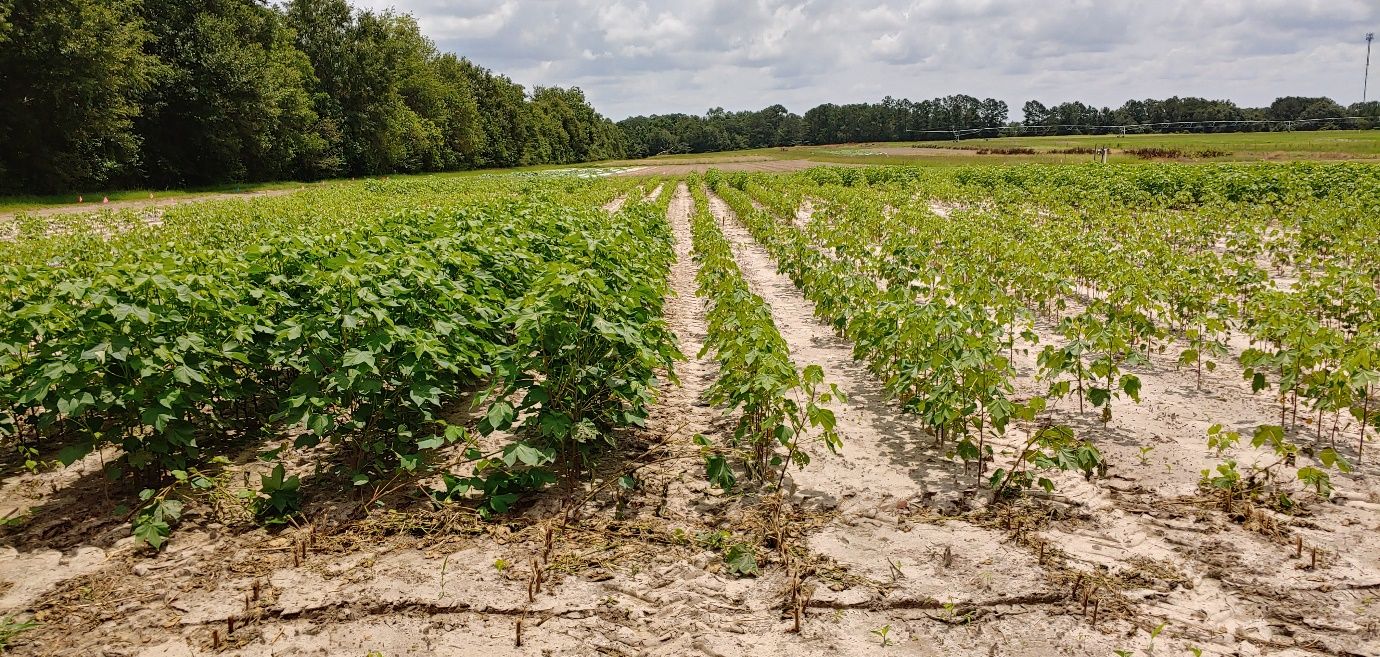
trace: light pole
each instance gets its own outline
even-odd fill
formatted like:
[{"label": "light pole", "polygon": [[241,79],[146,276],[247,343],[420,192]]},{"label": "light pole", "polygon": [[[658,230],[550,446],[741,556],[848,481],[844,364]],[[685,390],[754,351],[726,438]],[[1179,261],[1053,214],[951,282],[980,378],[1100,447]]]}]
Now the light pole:
[{"label": "light pole", "polygon": [[1365,39],[1367,43],[1367,51],[1365,69],[1365,75],[1363,83],[1363,96],[1362,103],[1366,102],[1368,89],[1368,73],[1370,57],[1371,45],[1374,37],[1374,33],[1365,33]]}]

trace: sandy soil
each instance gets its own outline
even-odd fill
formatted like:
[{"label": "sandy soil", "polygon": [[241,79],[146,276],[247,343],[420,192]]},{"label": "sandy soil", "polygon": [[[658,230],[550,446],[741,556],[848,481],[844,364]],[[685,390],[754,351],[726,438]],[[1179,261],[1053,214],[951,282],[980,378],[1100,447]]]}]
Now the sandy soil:
[{"label": "sandy soil", "polygon": [[[1246,395],[1230,367],[1209,375],[1201,392],[1188,374],[1159,361],[1142,372],[1144,404],[1120,403],[1108,427],[1062,403],[1054,413],[1097,438],[1113,465],[1107,480],[1059,477],[1057,495],[992,508],[972,479],[890,402],[844,341],[813,318],[813,308],[719,200],[710,199],[752,289],[767,301],[798,365],[818,364],[850,397],[834,407],[846,442],[842,457],[823,454],[789,477],[790,504],[778,523],[772,498],[707,490],[692,434],[725,441],[732,420],[700,399],[716,375],[716,362],[697,357],[706,332],[703,302],[696,297],[689,229],[693,201],[681,183],[667,213],[677,243],[666,316],[688,360],[677,368],[680,386],[666,385],[645,430],[623,438],[624,449],[608,468],[634,468],[640,487],[626,494],[607,488],[579,493],[583,506],[562,508],[561,491],[547,491],[501,522],[481,522],[461,507],[432,508],[422,497],[406,494],[362,518],[350,493],[315,497],[302,525],[265,531],[194,508],[162,554],[134,547],[126,523],[100,491],[98,467],[7,477],[0,487],[0,509],[32,509],[32,519],[0,534],[0,614],[43,623],[12,642],[14,655],[420,655],[704,655],[711,657],[818,654],[876,655],[885,640],[898,655],[1149,655],[1150,631],[1166,622],[1154,654],[1263,655],[1380,655],[1380,494],[1369,477],[1338,477],[1339,499],[1297,519],[1261,513],[1236,519],[1195,498],[1206,423],[1227,419],[1245,425],[1273,415],[1269,400]],[[782,537],[788,550],[759,549],[760,577],[733,578],[706,537],[717,530],[733,541],[770,532]],[[1034,392],[1033,353],[1017,355],[1022,395]],[[806,600],[802,631],[794,634],[790,599]],[[799,224],[828,207],[817,204],[796,214]]]},{"label": "sandy soil", "polygon": [[[621,194],[602,206],[602,209],[610,214],[618,212],[630,199],[632,195],[641,192],[641,187],[631,193]],[[642,195],[642,200],[646,202],[653,202],[659,197],[664,188],[664,184],[659,184]]]},{"label": "sandy soil", "polygon": [[975,150],[956,148],[924,147],[870,147],[865,150],[885,155],[908,156],[971,156],[976,154]]},{"label": "sandy soil", "polygon": [[[1037,535],[1082,570],[1119,576],[1151,574],[1143,586],[1123,586],[1124,601],[1142,631],[1167,622],[1160,645],[1197,646],[1212,654],[1378,654],[1380,618],[1372,602],[1380,589],[1379,490],[1367,464],[1354,475],[1333,475],[1340,494],[1330,503],[1315,501],[1302,517],[1291,518],[1260,510],[1231,517],[1198,499],[1199,471],[1221,460],[1204,449],[1206,428],[1217,421],[1242,430],[1278,421],[1278,408],[1268,395],[1252,395],[1234,359],[1247,344],[1238,336],[1216,372],[1206,373],[1200,389],[1192,372],[1173,366],[1181,344],[1135,372],[1143,382],[1143,404],[1119,400],[1111,422],[1104,426],[1091,411],[1083,416],[1072,401],[1055,405],[1054,418],[1095,439],[1113,466],[1105,485],[1094,486],[1080,481],[1062,482],[1060,492],[1090,511],[1093,522],[1050,525]],[[1036,344],[1016,351],[1018,399],[1044,391],[1035,378]],[[1037,323],[1041,344],[1055,342],[1054,321]],[[1250,449],[1232,454],[1245,465],[1265,457]],[[920,200],[943,217],[957,208]],[[1312,430],[1305,424],[1297,441],[1311,444]],[[1319,554],[1317,566],[1311,562],[1314,548]],[[1341,449],[1355,461],[1354,450]]]},{"label": "sandy soil", "polygon": [[647,158],[639,162],[656,162],[663,161],[667,163],[684,164],[707,163],[711,164],[716,163],[739,162],[756,162],[769,161],[774,158],[761,155],[727,155],[723,153],[706,153],[699,157],[674,156],[665,158],[657,157]]},{"label": "sandy soil", "polygon": [[819,166],[841,166],[836,164],[826,164],[805,160],[786,160],[755,159],[743,161],[718,161],[648,165],[635,167],[615,175],[632,175],[641,176],[656,175],[675,176],[706,172],[711,169],[726,171],[769,172],[791,172]]},{"label": "sandy soil", "polygon": [[[986,521],[983,496],[968,493],[961,468],[931,447],[933,439],[887,400],[879,382],[851,357],[852,346],[813,318],[813,306],[775,266],[769,255],[751,239],[721,199],[711,198],[711,208],[723,221],[737,258],[755,292],[771,303],[773,317],[799,365],[818,364],[849,396],[849,402],[834,410],[846,442],[842,459],[819,458],[804,470],[790,475],[802,497],[822,496],[826,505],[839,504],[842,514],[809,538],[809,548],[866,581],[866,585],[816,592],[816,602],[847,610],[838,627],[825,629],[834,650],[866,655],[876,647],[866,641],[871,630],[889,625],[896,641],[917,654],[964,655],[1111,654],[1112,641],[1070,615],[1060,571],[1044,569],[1035,554]],[[1033,632],[1026,619],[1036,613],[1043,621]]]},{"label": "sandy soil", "polygon": [[621,194],[602,206],[603,210],[611,214],[618,212],[627,201],[628,199],[628,194]]},{"label": "sandy soil", "polygon": [[843,146],[825,147],[825,151],[834,154],[847,154],[863,157],[871,155],[926,157],[969,157],[978,155],[977,148],[912,147],[898,146],[876,146],[860,145],[858,146]]}]

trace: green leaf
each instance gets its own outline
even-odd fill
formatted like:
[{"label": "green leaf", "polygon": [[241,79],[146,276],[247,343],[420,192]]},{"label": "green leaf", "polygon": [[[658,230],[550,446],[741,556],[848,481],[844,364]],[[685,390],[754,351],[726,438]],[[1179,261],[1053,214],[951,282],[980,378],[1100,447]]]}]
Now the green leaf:
[{"label": "green leaf", "polygon": [[170,526],[166,522],[150,519],[142,519],[135,522],[132,536],[158,551],[164,543],[171,530]]},{"label": "green leaf", "polygon": [[1297,479],[1314,488],[1317,493],[1321,495],[1329,495],[1332,489],[1329,475],[1324,471],[1314,467],[1308,467],[1300,468],[1297,472]]},{"label": "green leaf", "polygon": [[158,504],[156,513],[161,519],[174,520],[180,518],[183,508],[183,501],[172,499],[165,499]]},{"label": "green leaf", "polygon": [[725,458],[717,455],[713,455],[706,458],[706,475],[710,484],[725,491],[731,490],[735,485],[735,477]]},{"label": "green leaf", "polygon": [[1352,468],[1349,462],[1332,448],[1323,448],[1319,453],[1319,460],[1325,467],[1330,468],[1335,467],[1343,473],[1347,473],[1351,472]]},{"label": "green leaf", "polygon": [[547,412],[540,415],[539,425],[542,435],[556,438],[561,441],[570,435],[572,423],[570,418],[567,414],[559,412]]},{"label": "green leaf", "polygon": [[1261,447],[1268,444],[1277,449],[1283,444],[1284,434],[1284,430],[1282,426],[1276,425],[1259,425],[1254,434],[1252,441],[1252,445],[1257,448]]},{"label": "green leaf", "polygon": [[507,493],[505,494],[497,494],[488,498],[488,504],[496,513],[506,513],[509,508],[521,497],[515,493]]},{"label": "green leaf", "polygon": [[66,446],[60,449],[57,454],[57,459],[64,467],[68,466],[90,454],[95,447],[90,443],[79,443]]},{"label": "green leaf", "polygon": [[519,461],[528,466],[538,466],[548,461],[548,455],[539,449],[525,443],[517,442],[506,446],[503,452],[503,462],[510,467]]},{"label": "green leaf", "polygon": [[375,369],[375,356],[372,351],[359,349],[351,349],[346,352],[343,357],[342,364],[347,367],[362,365],[368,365],[371,369]]},{"label": "green leaf", "polygon": [[206,383],[205,376],[193,369],[185,365],[180,365],[174,369],[173,374],[174,379],[183,384],[187,385],[194,381],[198,383]]},{"label": "green leaf", "polygon": [[445,444],[445,438],[438,436],[433,436],[433,437],[421,440],[417,442],[417,448],[420,450],[430,450],[439,448]]},{"label": "green leaf", "polygon": [[1120,381],[1122,390],[1136,403],[1140,402],[1141,381],[1136,375],[1127,374],[1122,376]]},{"label": "green leaf", "polygon": [[111,345],[109,342],[102,342],[96,346],[82,352],[80,358],[83,360],[92,360],[104,364]]},{"label": "green leaf", "polygon": [[994,489],[1002,483],[1006,476],[1007,471],[1003,468],[998,467],[993,471],[988,480],[988,486],[990,489]]},{"label": "green leaf", "polygon": [[778,442],[784,446],[789,445],[791,440],[794,436],[794,432],[791,427],[784,424],[779,424],[773,429],[773,434]]},{"label": "green leaf", "polygon": [[728,572],[740,576],[757,576],[760,572],[755,556],[755,551],[752,546],[744,543],[735,543],[729,547],[725,554],[725,561]]},{"label": "green leaf", "polygon": [[1199,357],[1199,352],[1195,349],[1187,349],[1181,353],[1178,362],[1179,364],[1185,366],[1195,365]]},{"label": "green leaf", "polygon": [[1089,387],[1087,390],[1088,401],[1095,407],[1099,407],[1107,403],[1111,399],[1110,391],[1104,388],[1096,387]]},{"label": "green leaf", "polygon": [[486,419],[489,426],[492,430],[503,430],[509,427],[514,417],[514,410],[511,404],[503,400],[499,400],[492,403],[486,414]]},{"label": "green leaf", "polygon": [[466,438],[467,434],[465,427],[457,425],[450,425],[445,427],[444,436],[445,442],[452,444]]}]

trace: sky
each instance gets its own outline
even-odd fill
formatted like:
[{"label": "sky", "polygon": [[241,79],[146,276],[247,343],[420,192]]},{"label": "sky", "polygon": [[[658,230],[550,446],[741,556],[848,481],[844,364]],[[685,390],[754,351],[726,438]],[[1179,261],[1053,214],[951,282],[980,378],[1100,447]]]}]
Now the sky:
[{"label": "sky", "polygon": [[[1367,32],[1380,31],[1380,0],[813,0],[802,2],[762,0],[352,0],[356,7],[410,12],[441,50],[457,53],[526,85],[579,86],[600,112],[616,120],[632,115],[677,112],[701,114],[713,107],[754,110],[778,103],[799,114],[818,104],[877,101],[888,95],[919,100],[959,93],[1005,100],[1015,121],[1025,100],[1036,99],[1048,105],[1073,100],[1115,108],[1127,99],[1190,96],[1230,99],[1244,106],[1264,106],[1280,95],[1329,96],[1346,106],[1361,99]],[[1372,80],[1370,99],[1380,98],[1380,80]]]}]

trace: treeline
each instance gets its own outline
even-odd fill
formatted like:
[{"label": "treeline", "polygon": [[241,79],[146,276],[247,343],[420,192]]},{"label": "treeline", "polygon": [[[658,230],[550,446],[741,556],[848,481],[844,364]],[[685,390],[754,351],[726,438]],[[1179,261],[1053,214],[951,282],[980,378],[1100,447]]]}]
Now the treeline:
[{"label": "treeline", "polygon": [[589,161],[624,156],[622,132],[592,108],[578,88],[536,88],[529,92],[511,80],[452,54],[441,54],[408,14],[354,10],[345,0],[290,0],[278,7],[263,0],[0,0],[0,190],[46,194],[105,186],[176,186]]},{"label": "treeline", "polygon": [[825,104],[814,107],[802,116],[790,112],[779,104],[757,111],[728,112],[716,107],[703,116],[676,114],[629,117],[617,123],[624,133],[630,155],[638,157],[674,153],[694,153],[793,145],[925,139],[926,132],[967,127],[999,128],[1007,123],[1008,107],[1004,101],[957,95],[921,101],[886,97],[879,103]]},{"label": "treeline", "polygon": [[1307,130],[1380,127],[1380,102],[1356,103],[1347,108],[1326,97],[1281,97],[1265,108],[1241,108],[1230,101],[1189,98],[1130,100],[1117,109],[1099,108],[1079,102],[1068,102],[1050,107],[1032,99],[1023,105],[1024,122],[1008,123],[1008,107],[1003,101],[959,95],[918,102],[887,97],[879,103],[821,104],[799,116],[776,104],[759,111],[728,112],[716,107],[703,116],[675,114],[630,117],[617,123],[625,135],[629,154],[637,157],[676,153],[695,153],[808,144],[930,140],[1015,135],[1103,134],[1122,131],[1119,126],[1142,126],[1147,124],[1192,123],[1127,130],[1145,132],[1224,132],[1281,130]]},{"label": "treeline", "polygon": [[[1380,102],[1356,103],[1346,108],[1330,98],[1289,96],[1277,98],[1269,107],[1257,108],[1240,107],[1228,100],[1212,100],[1194,97],[1138,100],[1130,100],[1117,109],[1095,107],[1079,102],[1066,102],[1050,107],[1034,100],[1026,102],[1023,107],[1024,121],[1013,131],[1023,134],[1099,134],[1120,131],[1120,126],[1137,126],[1135,132],[1231,132],[1338,129],[1347,128],[1364,129],[1380,126]],[[1161,125],[1177,123],[1190,125]]]}]

